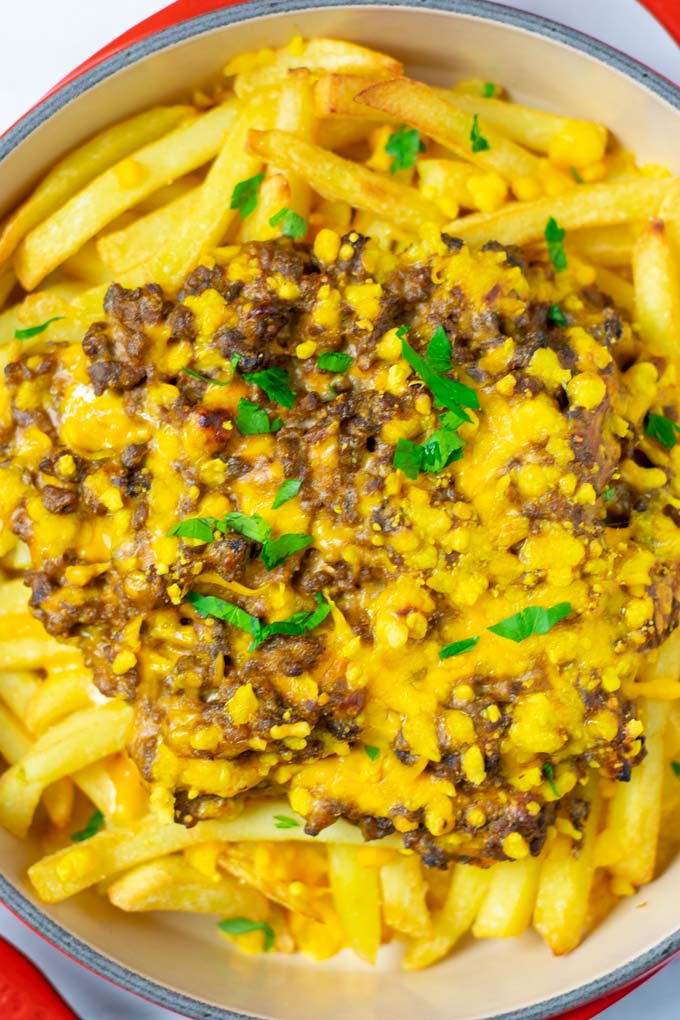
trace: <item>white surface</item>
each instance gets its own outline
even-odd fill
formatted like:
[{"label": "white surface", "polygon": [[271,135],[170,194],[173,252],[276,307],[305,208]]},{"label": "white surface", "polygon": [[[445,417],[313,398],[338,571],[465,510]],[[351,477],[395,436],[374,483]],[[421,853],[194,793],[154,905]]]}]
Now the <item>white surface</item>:
[{"label": "white surface", "polygon": [[[73,0],[3,0],[3,18],[0,39],[0,132],[10,125],[64,74],[119,33],[162,6],[155,0],[116,0],[111,4]],[[680,82],[680,51],[651,17],[632,0],[506,0],[506,4],[558,19],[602,39],[635,56],[672,79]],[[145,1003],[113,987],[74,964],[46,944],[0,907],[0,934],[16,944],[45,971],[83,1020],[173,1020],[177,1015]],[[602,1015],[602,1020],[677,1020],[680,1013],[680,961]]]}]

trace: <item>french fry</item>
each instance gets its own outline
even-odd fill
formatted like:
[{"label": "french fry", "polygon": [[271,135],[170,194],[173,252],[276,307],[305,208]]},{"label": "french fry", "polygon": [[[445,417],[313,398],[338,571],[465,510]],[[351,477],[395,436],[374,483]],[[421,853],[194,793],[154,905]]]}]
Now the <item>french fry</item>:
[{"label": "french fry", "polygon": [[633,248],[639,229],[635,229],[636,225],[627,223],[618,226],[592,227],[573,232],[569,238],[569,243],[580,256],[593,263],[614,268],[629,266],[632,260]]},{"label": "french fry", "polygon": [[441,222],[442,215],[434,204],[426,200],[414,189],[391,180],[314,145],[299,141],[292,135],[277,131],[261,132],[251,131],[248,141],[248,148],[265,160],[285,170],[292,170],[304,176],[313,189],[326,199],[347,202],[416,233],[424,222]]},{"label": "french fry", "polygon": [[213,914],[262,920],[266,918],[269,910],[266,897],[254,889],[228,876],[224,876],[215,882],[190,866],[182,856],[170,856],[140,865],[127,872],[108,888],[108,897],[114,905],[125,911],[163,910]]},{"label": "french fry", "polygon": [[350,148],[358,143],[365,142],[379,121],[343,119],[338,118],[319,121],[317,132],[317,143],[321,148],[336,152]]},{"label": "french fry", "polygon": [[32,229],[45,220],[88,184],[110,167],[170,132],[192,113],[192,106],[176,106],[155,108],[108,128],[68,155],[55,166],[28,198],[12,215],[0,233],[0,264],[9,259],[20,242]]},{"label": "french fry", "polygon": [[635,294],[636,319],[639,332],[646,346],[652,353],[678,359],[678,339],[680,335],[680,270],[668,241],[663,221],[654,219],[643,232],[636,243],[633,253],[633,275]]},{"label": "french fry", "polygon": [[569,230],[611,224],[627,223],[655,215],[670,183],[660,179],[630,178],[622,180],[585,185],[559,196],[539,198],[533,201],[512,203],[492,214],[476,214],[457,219],[446,227],[446,231],[474,245],[483,243],[492,238],[504,244],[528,244],[542,239],[549,218],[554,217],[560,227]]},{"label": "french fry", "polygon": [[[480,98],[452,91],[438,90],[440,95],[460,110],[469,114],[477,114],[487,123],[498,129],[514,141],[536,152],[553,153],[560,142],[572,149],[571,165],[581,166],[587,163],[594,163],[602,159],[607,148],[608,132],[606,127],[595,122],[571,118],[495,98]],[[585,146],[586,160],[580,159],[575,144],[575,139]]]},{"label": "french fry", "polygon": [[15,764],[29,752],[31,747],[31,738],[17,717],[0,703],[0,755],[11,765]]},{"label": "french fry", "polygon": [[202,253],[217,246],[238,214],[235,209],[230,208],[230,200],[235,186],[241,181],[255,176],[261,170],[261,161],[246,150],[246,140],[253,126],[267,127],[273,121],[272,94],[268,92],[256,97],[241,109],[237,120],[226,138],[199,191],[178,235],[148,263],[138,267],[131,275],[135,284],[151,279],[160,281],[168,287],[178,286],[182,279],[199,263]]},{"label": "french fry", "polygon": [[504,862],[493,866],[489,890],[482,903],[472,929],[474,936],[478,938],[506,938],[522,934],[529,925],[535,905],[541,867],[540,859],[529,856],[521,860]]},{"label": "french fry", "polygon": [[[288,76],[281,87],[275,126],[277,130],[294,133],[301,141],[310,142],[315,141],[316,125],[313,91],[307,72],[299,71]],[[288,181],[290,193],[290,207],[307,219],[311,202],[311,194],[309,186],[302,175],[289,170]],[[275,171],[270,167],[269,174]]]},{"label": "french fry", "polygon": [[11,293],[16,285],[17,281],[16,275],[10,265],[0,271],[0,311],[3,309],[9,298]]},{"label": "french fry", "polygon": [[25,717],[28,728],[35,734],[40,734],[64,717],[92,705],[97,693],[92,680],[92,674],[81,663],[51,670],[46,680],[41,684],[36,686],[36,690],[26,706]]},{"label": "french fry", "polygon": [[398,118],[383,114],[378,116],[370,107],[356,102],[356,97],[371,84],[375,84],[379,79],[370,82],[365,75],[337,74],[326,74],[315,83],[314,98],[317,117],[322,118],[330,117],[359,118],[375,123],[384,120],[394,124],[398,123]]},{"label": "french fry", "polygon": [[31,728],[26,719],[28,707],[41,685],[36,674],[29,672],[1,672],[0,677],[0,697],[10,709],[19,719],[26,720],[29,730]]},{"label": "french fry", "polygon": [[112,283],[113,275],[110,269],[104,264],[99,255],[94,241],[90,241],[77,252],[62,263],[62,270],[67,276],[83,282],[91,286]]},{"label": "french fry", "polygon": [[458,940],[470,929],[476,918],[480,907],[489,890],[494,868],[484,869],[464,864],[457,864],[454,868],[447,896],[441,909],[432,916],[432,932],[430,936],[411,941],[406,949],[403,960],[403,967],[408,970],[420,969],[429,966],[446,955],[455,945]]},{"label": "french fry", "polygon": [[487,172],[471,164],[455,160],[422,158],[417,161],[416,168],[418,172],[421,190],[425,196],[437,202],[446,216],[458,216],[458,206],[470,209],[478,209],[485,212],[492,212],[501,207],[507,197],[508,188],[501,176],[495,172]]},{"label": "french fry", "polygon": [[583,937],[595,871],[595,843],[599,827],[601,805],[599,796],[594,790],[590,798],[590,811],[581,842],[577,843],[568,836],[559,832],[548,846],[542,864],[533,921],[534,926],[547,942],[554,954],[561,955],[569,952],[579,944]]},{"label": "french fry", "polygon": [[431,922],[426,903],[426,886],[423,879],[421,863],[417,856],[398,855],[380,867],[380,879],[382,898],[383,919],[388,926],[398,932],[416,938],[425,938],[430,934]]},{"label": "french fry", "polygon": [[140,264],[150,261],[159,249],[167,246],[183,225],[190,214],[198,194],[198,187],[181,195],[166,205],[162,206],[131,222],[128,226],[100,237],[96,243],[100,258],[114,275],[121,276]]},{"label": "french fry", "polygon": [[[266,844],[226,844],[219,858],[220,867],[237,879],[260,891],[269,899],[295,912],[320,922],[324,919],[324,907],[328,898],[328,888],[315,886],[288,875],[281,877],[283,861],[274,856],[276,867],[270,875],[264,874],[257,864],[258,856],[267,849]],[[300,847],[296,852],[303,850],[317,850],[310,847]]]},{"label": "french fry", "polygon": [[270,221],[281,208],[292,207],[293,202],[288,181],[285,175],[278,173],[274,173],[263,181],[260,187],[257,206],[253,212],[242,222],[238,237],[239,241],[246,243],[255,240],[268,240],[279,235],[279,227],[271,227]]},{"label": "french fry", "polygon": [[378,869],[374,867],[362,867],[354,849],[331,844],[328,849],[329,873],[333,900],[348,943],[358,956],[370,963],[375,962],[381,938],[380,887]]},{"label": "french fry", "polygon": [[455,107],[427,85],[407,78],[397,78],[371,85],[356,97],[356,101],[415,127],[461,157],[470,161],[487,170],[494,170],[510,181],[518,177],[537,176],[540,163],[537,158],[483,122],[479,122],[479,130],[488,143],[488,148],[473,152],[471,138],[474,117]]},{"label": "french fry", "polygon": [[611,871],[617,876],[637,886],[650,881],[654,876],[661,811],[661,798],[664,774],[664,732],[669,710],[667,703],[650,701],[646,703],[645,728],[647,756],[633,771],[629,782],[619,784],[609,806],[606,822],[606,832],[618,851],[617,858],[610,866]]},{"label": "french fry", "polygon": [[292,70],[297,68],[379,76],[399,75],[402,71],[402,64],[387,55],[347,41],[324,38],[306,40],[294,40],[290,47],[262,54],[242,54],[229,61],[224,71],[226,76],[237,75],[233,89],[239,97],[250,96],[254,91],[279,82]]},{"label": "french fry", "polygon": [[75,788],[72,780],[68,775],[63,777],[46,787],[43,793],[43,802],[50,821],[58,828],[63,828],[69,823],[73,810],[75,795]]},{"label": "french fry", "polygon": [[134,156],[116,164],[97,177],[27,235],[17,250],[14,263],[17,276],[24,287],[30,291],[47,275],[121,214],[167,183],[190,172],[210,160],[219,150],[227,133],[237,117],[237,104],[231,100],[180,126],[157,141],[135,152]]},{"label": "french fry", "polygon": [[611,298],[616,306],[627,311],[632,317],[635,309],[635,299],[633,286],[615,272],[603,266],[595,266],[595,281],[600,290]]}]

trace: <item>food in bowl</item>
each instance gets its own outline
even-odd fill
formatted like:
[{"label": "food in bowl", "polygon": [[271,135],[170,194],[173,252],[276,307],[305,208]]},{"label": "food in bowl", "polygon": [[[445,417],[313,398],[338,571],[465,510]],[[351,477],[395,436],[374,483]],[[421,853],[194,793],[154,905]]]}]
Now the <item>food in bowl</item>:
[{"label": "food in bowl", "polygon": [[283,50],[242,55],[226,67],[227,83],[197,91],[189,105],[152,110],[104,132],[59,164],[6,223],[0,238],[3,355],[1,496],[3,572],[0,695],[0,821],[20,838],[34,825],[47,851],[28,871],[39,897],[54,903],[96,884],[122,910],[181,910],[218,915],[220,930],[247,950],[303,951],[321,960],[348,946],[372,963],[383,941],[405,940],[404,966],[421,968],[445,956],[469,929],[478,938],[517,936],[532,923],[556,954],[570,951],[622,897],[653,878],[680,838],[678,570],[680,565],[676,353],[680,308],[676,250],[680,239],[680,187],[663,168],[637,166],[600,125],[514,105],[496,83],[467,81],[443,91],[406,78],[395,59],[340,40],[294,40]]}]

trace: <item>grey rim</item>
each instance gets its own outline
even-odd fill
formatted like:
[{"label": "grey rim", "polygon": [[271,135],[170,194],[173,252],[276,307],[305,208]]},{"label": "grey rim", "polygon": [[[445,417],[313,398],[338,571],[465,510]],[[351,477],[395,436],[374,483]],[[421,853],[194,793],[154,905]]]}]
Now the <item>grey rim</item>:
[{"label": "grey rim", "polygon": [[[439,10],[507,24],[562,43],[593,57],[644,85],[674,107],[680,109],[680,88],[632,58],[589,36],[541,17],[482,0],[318,0],[312,3],[301,0],[250,0],[239,5],[193,18],[161,31],[133,45],[86,72],[41,103],[9,131],[0,142],[0,162],[24,140],[72,100],[137,60],[188,39],[230,24],[288,12],[339,7],[377,7]],[[13,885],[0,875],[0,899],[37,933],[78,962],[121,987],[157,1004],[197,1020],[256,1020],[250,1017],[204,1003],[143,977],[95,950],[48,917]],[[680,951],[680,934],[679,930],[652,949],[607,975],[572,991],[526,1008],[497,1015],[489,1020],[546,1020],[592,1002],[643,977]]]}]

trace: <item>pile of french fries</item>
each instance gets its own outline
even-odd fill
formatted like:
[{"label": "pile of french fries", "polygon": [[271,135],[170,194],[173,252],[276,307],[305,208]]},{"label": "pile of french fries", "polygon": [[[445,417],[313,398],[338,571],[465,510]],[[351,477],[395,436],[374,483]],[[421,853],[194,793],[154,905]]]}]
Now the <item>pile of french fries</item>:
[{"label": "pile of french fries", "polygon": [[[680,183],[661,167],[643,166],[615,146],[604,126],[511,103],[498,83],[466,81],[438,90],[406,77],[398,60],[351,43],[328,39],[293,40],[287,48],[240,55],[226,66],[224,83],[184,105],[155,108],[107,129],[58,163],[0,229],[0,359],[2,368],[28,346],[80,341],[91,323],[103,317],[103,294],[113,280],[130,287],[158,281],[171,295],[197,264],[218,265],[225,246],[278,237],[277,213],[285,207],[303,217],[309,244],[323,231],[358,230],[395,252],[437,230],[477,245],[492,239],[543,254],[546,221],[552,216],[566,232],[566,250],[582,284],[595,283],[632,317],[649,352],[676,360],[680,329]],[[404,967],[422,968],[444,957],[467,931],[480,938],[516,936],[533,924],[555,954],[567,953],[624,897],[652,879],[680,843],[680,778],[671,766],[680,758],[680,641],[675,637],[650,657],[629,692],[645,721],[648,754],[627,785],[592,781],[584,793],[592,806],[584,834],[565,824],[555,826],[541,855],[482,869],[459,863],[444,873],[427,869],[393,837],[365,846],[357,829],[340,820],[312,841],[286,805],[265,800],[235,807],[232,817],[184,828],[169,817],[156,789],[147,790],[126,751],[134,708],[101,696],[78,652],[51,639],[29,613],[21,573],[29,566],[27,548],[6,530],[0,533],[0,754],[8,765],[0,778],[0,824],[22,839],[34,826],[47,852],[28,872],[41,899],[53,904],[96,884],[119,909],[193,911],[252,923],[224,932],[245,950],[303,951],[320,960],[347,946],[372,963],[381,944],[395,937],[405,942]],[[417,132],[422,149],[410,167],[394,168],[388,142],[403,125]],[[256,208],[243,219],[230,200],[238,183],[262,174]],[[95,810],[101,820],[85,838],[72,838]],[[40,335],[17,340],[14,333],[53,320]],[[487,145],[470,145],[475,132]]]}]

